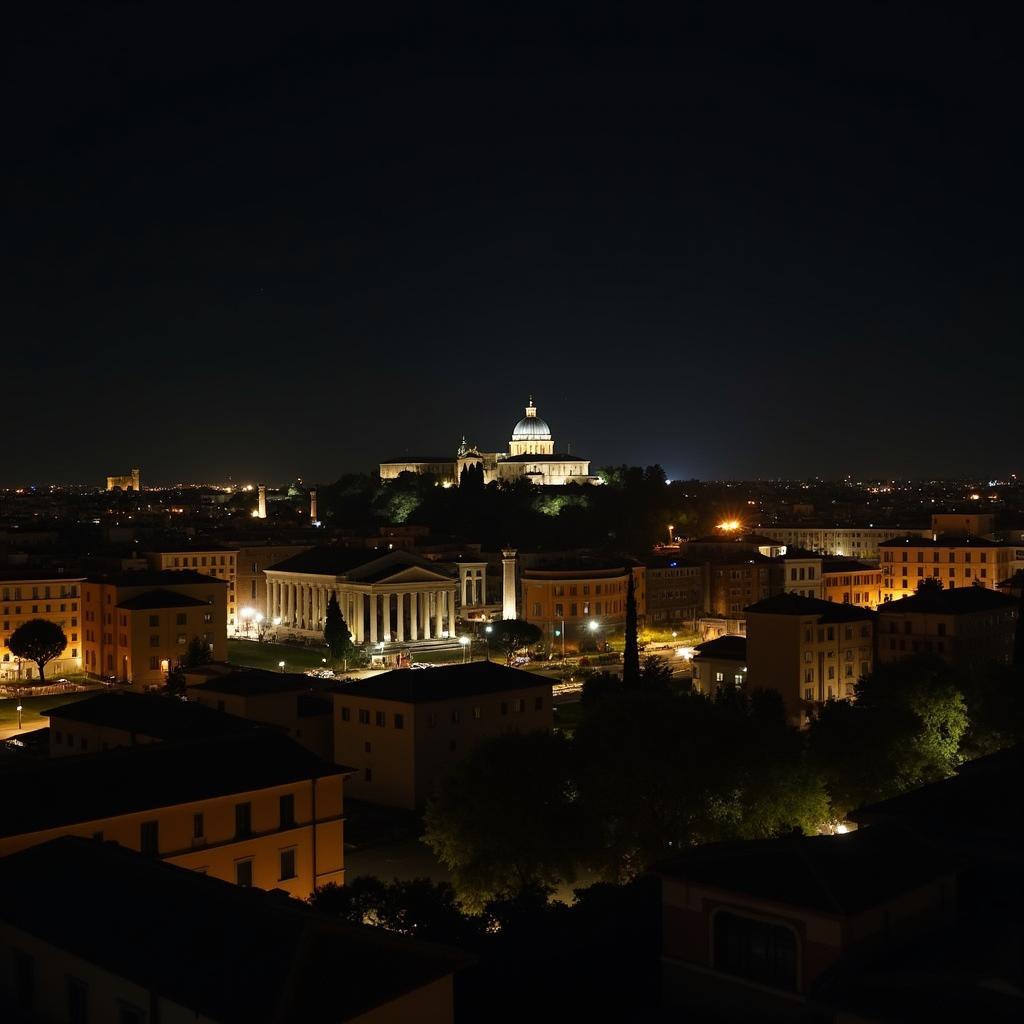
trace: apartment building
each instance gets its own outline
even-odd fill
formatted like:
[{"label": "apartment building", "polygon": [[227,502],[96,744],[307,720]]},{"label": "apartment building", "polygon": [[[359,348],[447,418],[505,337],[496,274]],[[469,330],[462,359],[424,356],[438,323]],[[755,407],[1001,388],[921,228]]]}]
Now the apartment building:
[{"label": "apartment building", "polygon": [[38,668],[35,663],[18,658],[8,647],[9,638],[20,625],[34,619],[45,619],[61,626],[67,639],[65,650],[47,665],[46,675],[51,679],[65,675],[80,674],[83,670],[81,612],[80,606],[83,577],[54,576],[34,570],[2,568],[0,574],[0,683],[26,683],[38,680]]}]

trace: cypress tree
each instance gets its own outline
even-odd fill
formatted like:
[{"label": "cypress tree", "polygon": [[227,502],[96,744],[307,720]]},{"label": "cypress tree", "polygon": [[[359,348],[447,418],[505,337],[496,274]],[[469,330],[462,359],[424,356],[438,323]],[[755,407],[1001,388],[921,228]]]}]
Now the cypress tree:
[{"label": "cypress tree", "polygon": [[336,662],[349,655],[353,648],[350,631],[347,626],[342,615],[336,596],[332,594],[329,600],[325,616],[324,633],[324,640],[331,653],[332,657]]},{"label": "cypress tree", "polygon": [[640,664],[639,660],[637,614],[634,582],[632,570],[630,567],[627,589],[625,631],[625,645],[623,663],[623,685],[628,686],[634,686],[639,685],[641,679]]}]

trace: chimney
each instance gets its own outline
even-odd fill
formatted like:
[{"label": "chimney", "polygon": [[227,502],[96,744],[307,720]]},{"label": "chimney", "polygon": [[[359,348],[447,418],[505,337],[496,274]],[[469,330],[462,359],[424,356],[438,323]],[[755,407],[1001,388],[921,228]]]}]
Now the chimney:
[{"label": "chimney", "polygon": [[259,484],[258,487],[258,505],[257,518],[263,519],[267,519],[266,500],[266,485]]},{"label": "chimney", "polygon": [[516,549],[502,549],[503,593],[502,618],[506,620],[517,618],[516,581]]}]

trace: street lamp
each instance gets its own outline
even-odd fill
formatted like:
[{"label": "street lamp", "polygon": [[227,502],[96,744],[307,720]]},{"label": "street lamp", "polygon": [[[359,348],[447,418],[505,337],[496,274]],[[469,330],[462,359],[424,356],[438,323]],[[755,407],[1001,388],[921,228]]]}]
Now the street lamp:
[{"label": "street lamp", "polygon": [[590,619],[588,625],[588,627],[591,632],[596,632],[599,627],[599,622],[595,619]]},{"label": "street lamp", "polygon": [[254,608],[248,606],[240,610],[239,614],[244,624],[244,631],[247,637],[248,636],[251,628],[252,621],[256,613]]},{"label": "street lamp", "polygon": [[22,728],[22,717],[23,707],[21,703],[19,702],[16,707],[16,709],[18,716],[18,729],[21,730]]},{"label": "street lamp", "polygon": [[279,668],[283,673],[285,666],[285,662],[286,661],[282,660],[278,662],[278,666]]},{"label": "street lamp", "polygon": [[457,642],[463,647],[463,664],[466,664],[471,644],[471,639],[467,636],[460,636]]},{"label": "street lamp", "polygon": [[485,637],[487,661],[490,662],[491,658],[490,653],[490,647],[489,645],[490,637],[493,631],[493,627],[489,624],[485,626]]}]

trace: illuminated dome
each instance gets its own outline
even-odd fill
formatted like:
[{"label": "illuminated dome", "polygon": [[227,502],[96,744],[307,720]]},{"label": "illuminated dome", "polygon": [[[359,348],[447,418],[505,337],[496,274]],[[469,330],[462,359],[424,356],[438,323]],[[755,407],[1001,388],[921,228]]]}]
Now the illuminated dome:
[{"label": "illuminated dome", "polygon": [[553,439],[548,424],[536,415],[536,408],[533,404],[531,396],[530,402],[526,409],[526,416],[517,423],[512,434],[512,441],[549,441]]}]

